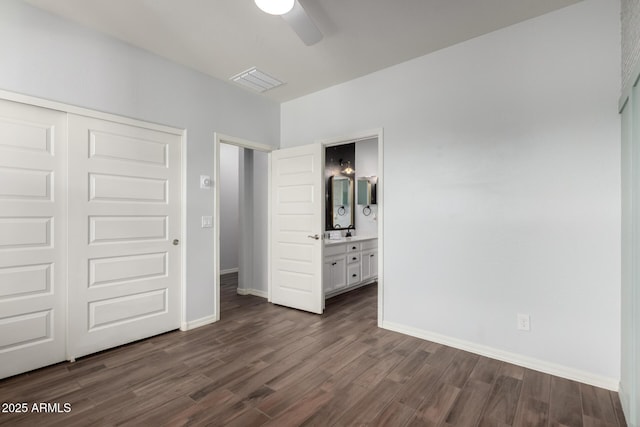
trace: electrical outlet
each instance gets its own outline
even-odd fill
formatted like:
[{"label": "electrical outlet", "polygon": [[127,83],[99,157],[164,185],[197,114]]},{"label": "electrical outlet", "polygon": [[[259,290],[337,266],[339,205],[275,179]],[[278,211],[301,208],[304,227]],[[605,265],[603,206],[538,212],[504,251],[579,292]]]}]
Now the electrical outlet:
[{"label": "electrical outlet", "polygon": [[524,314],[518,313],[517,316],[517,329],[519,330],[526,331],[530,331],[530,315],[528,314]]}]

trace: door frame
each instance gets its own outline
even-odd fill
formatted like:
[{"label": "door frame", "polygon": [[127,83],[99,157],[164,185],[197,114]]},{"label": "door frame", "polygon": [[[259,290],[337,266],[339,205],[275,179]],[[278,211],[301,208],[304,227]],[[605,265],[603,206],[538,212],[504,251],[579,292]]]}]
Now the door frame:
[{"label": "door frame", "polygon": [[359,131],[336,137],[322,139],[315,141],[322,144],[325,148],[331,146],[339,145],[377,138],[378,144],[377,155],[378,153],[378,179],[376,189],[376,194],[378,210],[377,218],[378,246],[378,310],[377,323],[378,327],[382,327],[384,310],[384,243],[384,169],[383,165],[384,141],[384,132],[382,127],[368,130]]},{"label": "door frame", "polygon": [[[377,187],[378,215],[378,307],[377,326],[382,328],[384,308],[384,185],[384,164],[383,160],[384,146],[384,131],[381,127],[368,130],[354,132],[335,137],[319,139],[315,141],[324,147],[349,143],[368,139],[377,138],[378,144],[378,180]],[[218,186],[220,175],[220,144],[223,143],[269,153],[268,172],[268,182],[267,211],[270,216],[271,208],[271,164],[270,153],[280,148],[252,141],[215,132],[214,137],[215,150],[214,157],[214,171],[215,179],[213,187],[215,192],[214,199],[214,250],[215,254],[214,271],[215,321],[220,321],[220,280],[219,276],[220,268],[220,206]],[[271,253],[269,249],[267,254],[268,278],[268,301],[271,301]],[[270,249],[271,235],[271,222],[269,221],[267,241]]]},{"label": "door frame", "polygon": [[[212,186],[214,191],[214,213],[215,219],[213,223],[214,249],[214,292],[215,298],[214,317],[215,321],[220,321],[220,194],[219,190],[220,174],[220,145],[222,143],[269,154],[278,147],[268,145],[255,142],[245,139],[227,135],[215,131],[214,136],[214,185]],[[268,179],[268,213],[270,209],[270,162],[269,160]],[[269,225],[267,238],[268,244],[271,239],[271,230]],[[270,274],[269,272],[268,283],[269,302],[270,300]],[[240,263],[240,258],[243,257],[243,250],[242,246],[239,255],[239,265]],[[270,272],[270,255],[268,250],[268,267]]]}]

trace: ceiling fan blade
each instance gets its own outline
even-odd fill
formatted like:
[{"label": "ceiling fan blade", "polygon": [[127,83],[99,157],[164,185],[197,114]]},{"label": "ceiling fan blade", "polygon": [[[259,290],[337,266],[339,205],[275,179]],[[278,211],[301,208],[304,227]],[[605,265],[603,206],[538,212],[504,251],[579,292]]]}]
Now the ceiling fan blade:
[{"label": "ceiling fan blade", "polygon": [[315,44],[323,39],[323,35],[306,12],[298,0],[296,0],[293,9],[289,12],[281,16],[292,28],[304,43],[308,46]]}]

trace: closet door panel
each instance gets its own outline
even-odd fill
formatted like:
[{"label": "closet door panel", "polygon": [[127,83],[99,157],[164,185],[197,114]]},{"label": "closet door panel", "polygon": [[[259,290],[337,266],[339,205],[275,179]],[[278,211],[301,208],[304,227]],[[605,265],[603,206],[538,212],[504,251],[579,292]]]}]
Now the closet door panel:
[{"label": "closet door panel", "polygon": [[70,194],[70,220],[74,225],[70,241],[70,352],[74,358],[178,328],[180,324],[181,258],[179,244],[173,245],[174,239],[180,240],[181,188],[181,135],[70,114]]},{"label": "closet door panel", "polygon": [[67,138],[65,113],[0,99],[0,378],[6,377],[62,361],[66,358],[65,312],[66,306],[66,175]]}]

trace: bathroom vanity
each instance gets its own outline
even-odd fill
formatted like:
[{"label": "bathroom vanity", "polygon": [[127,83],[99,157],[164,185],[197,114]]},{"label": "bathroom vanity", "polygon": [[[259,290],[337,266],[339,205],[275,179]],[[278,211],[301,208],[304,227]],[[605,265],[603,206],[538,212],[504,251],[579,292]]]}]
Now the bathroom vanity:
[{"label": "bathroom vanity", "polygon": [[[328,298],[377,281],[378,269],[377,184],[376,167],[370,166],[377,164],[377,140],[371,140],[326,147],[325,156],[326,201],[325,230],[328,235],[342,238],[324,240],[323,284],[325,297]],[[359,151],[360,155],[356,160],[356,148],[358,144],[363,148]],[[360,170],[359,174],[354,167],[357,163]],[[359,236],[351,236],[357,231]]]},{"label": "bathroom vanity", "polygon": [[324,291],[327,298],[340,294],[377,281],[378,253],[377,238],[358,236],[339,240],[325,240],[324,259]]}]

